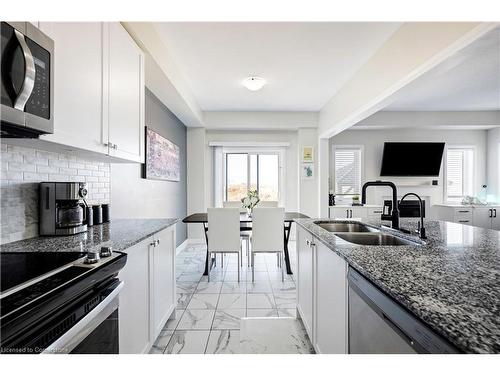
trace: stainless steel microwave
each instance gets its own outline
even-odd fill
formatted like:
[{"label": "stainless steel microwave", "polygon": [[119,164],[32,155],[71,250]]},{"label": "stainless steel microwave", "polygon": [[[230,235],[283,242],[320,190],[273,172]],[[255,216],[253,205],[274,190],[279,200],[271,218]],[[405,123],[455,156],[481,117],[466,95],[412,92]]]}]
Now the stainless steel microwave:
[{"label": "stainless steel microwave", "polygon": [[0,113],[1,127],[1,137],[24,137],[35,138],[42,134],[53,133],[53,92],[54,70],[54,45],[53,41],[29,22],[1,22],[1,109]]}]

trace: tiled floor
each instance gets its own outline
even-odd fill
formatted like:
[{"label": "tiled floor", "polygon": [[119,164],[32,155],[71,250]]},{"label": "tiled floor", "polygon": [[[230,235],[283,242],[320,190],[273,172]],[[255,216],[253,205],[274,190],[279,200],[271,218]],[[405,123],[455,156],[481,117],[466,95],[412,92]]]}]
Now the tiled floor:
[{"label": "tiled floor", "polygon": [[[264,254],[255,256],[255,282],[251,283],[251,270],[247,265],[245,255],[243,266],[240,270],[240,283],[237,282],[237,258],[235,254],[225,255],[223,268],[220,255],[217,255],[217,266],[212,269],[210,282],[202,275],[207,247],[200,245],[187,248],[176,257],[178,303],[175,319],[169,320],[150,352],[159,354],[218,353],[241,353],[240,340],[240,320],[245,317],[258,318],[296,317],[296,291],[293,276],[285,275],[285,281],[281,282],[281,270],[277,267],[276,254]],[[290,333],[295,337],[299,336],[304,345],[297,353],[313,352],[300,320],[292,319],[294,325]],[[295,242],[290,242],[290,254],[293,270],[295,262]]]}]

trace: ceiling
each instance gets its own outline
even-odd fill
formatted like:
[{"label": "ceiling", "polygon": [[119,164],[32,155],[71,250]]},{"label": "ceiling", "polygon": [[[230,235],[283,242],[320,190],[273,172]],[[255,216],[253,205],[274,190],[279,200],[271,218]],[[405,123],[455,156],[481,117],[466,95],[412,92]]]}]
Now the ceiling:
[{"label": "ceiling", "polygon": [[[204,111],[319,111],[341,87],[374,53],[392,34],[401,25],[397,23],[236,23],[203,23],[155,23],[156,29],[200,107]],[[252,74],[265,78],[268,83],[261,91],[251,92],[241,85],[241,81]]]},{"label": "ceiling", "polygon": [[393,103],[384,109],[384,111],[473,111],[500,110],[500,28],[497,28],[471,44],[412,83],[398,92]]}]

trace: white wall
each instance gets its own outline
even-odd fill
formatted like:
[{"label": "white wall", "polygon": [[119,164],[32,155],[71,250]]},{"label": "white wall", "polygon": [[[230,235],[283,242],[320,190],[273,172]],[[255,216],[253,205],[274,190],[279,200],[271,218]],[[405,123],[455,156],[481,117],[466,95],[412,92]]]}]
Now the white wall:
[{"label": "white wall", "polygon": [[[443,203],[444,193],[443,179],[444,167],[441,168],[438,187],[430,186],[431,178],[380,178],[380,171],[384,142],[444,142],[448,144],[467,145],[474,145],[476,149],[475,154],[475,162],[476,176],[474,184],[477,193],[479,192],[482,184],[486,183],[486,130],[455,130],[451,131],[433,130],[421,130],[413,129],[409,130],[397,129],[389,130],[351,130],[345,131],[330,139],[330,161],[333,157],[331,148],[334,144],[345,145],[364,145],[364,174],[361,178],[363,182],[381,179],[388,179],[394,182],[398,187],[398,194],[402,195],[408,192],[414,192],[424,197],[429,197],[431,201],[426,203],[431,204]],[[376,204],[381,204],[384,198],[390,196],[390,190],[383,188],[371,187],[367,195],[367,203]],[[330,162],[330,172],[333,177],[333,162]],[[428,183],[427,187],[422,185]]]},{"label": "white wall", "polygon": [[488,193],[494,196],[493,200],[500,204],[500,128],[496,128],[487,131],[487,177]]}]

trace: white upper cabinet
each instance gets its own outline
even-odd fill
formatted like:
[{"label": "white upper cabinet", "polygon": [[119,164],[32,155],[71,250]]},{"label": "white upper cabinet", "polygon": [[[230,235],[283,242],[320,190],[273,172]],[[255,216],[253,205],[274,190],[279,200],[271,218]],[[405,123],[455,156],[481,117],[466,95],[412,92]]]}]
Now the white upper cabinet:
[{"label": "white upper cabinet", "polygon": [[117,159],[142,163],[144,158],[144,108],[145,104],[144,61],[143,53],[120,23],[74,23],[40,22],[39,28],[54,40],[55,51],[54,76],[54,134],[42,136],[42,140],[82,150],[109,156]]},{"label": "white upper cabinet", "polygon": [[57,143],[100,153],[108,153],[106,145],[107,137],[103,132],[103,23],[74,23],[40,22],[40,29],[54,40],[55,52],[54,99],[54,134],[42,136],[42,139]]},{"label": "white upper cabinet", "polygon": [[144,68],[144,57],[142,52],[125,29],[118,23],[109,23],[109,55],[108,120],[109,143],[110,155],[137,162],[143,162],[144,146]]}]

